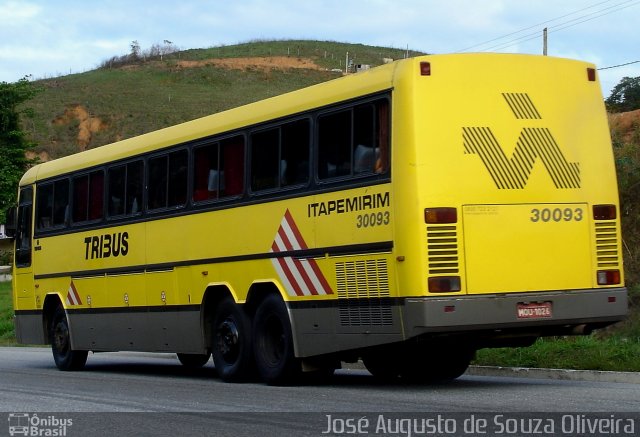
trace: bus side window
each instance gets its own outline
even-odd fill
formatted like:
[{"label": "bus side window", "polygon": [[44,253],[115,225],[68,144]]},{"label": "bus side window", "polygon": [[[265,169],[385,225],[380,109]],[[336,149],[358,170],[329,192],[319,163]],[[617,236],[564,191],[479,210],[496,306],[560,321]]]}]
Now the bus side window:
[{"label": "bus side window", "polygon": [[373,172],[376,160],[377,146],[377,136],[375,130],[375,121],[374,108],[373,104],[357,106],[354,110],[353,137],[354,137],[353,164],[353,170],[354,174],[370,173]]},{"label": "bus side window", "polygon": [[168,194],[168,207],[181,207],[185,205],[187,200],[188,172],[188,151],[184,149],[169,154],[169,159]]},{"label": "bus side window", "polygon": [[272,128],[256,132],[251,134],[251,190],[255,192],[277,188],[279,185],[280,163],[281,159],[279,151],[280,135],[280,128]]},{"label": "bus side window", "polygon": [[272,189],[283,188],[288,186],[299,185],[308,181],[310,135],[309,119],[294,121],[266,130],[256,132],[251,135],[251,176],[252,180],[251,187],[252,191],[258,191]]},{"label": "bus side window", "polygon": [[219,159],[220,147],[218,142],[200,147],[194,149],[194,184],[193,201],[201,201],[213,199],[217,199],[219,195],[221,179],[224,187],[224,180],[220,173]]},{"label": "bus side window", "polygon": [[174,208],[183,207],[186,203],[187,194],[188,164],[188,151],[185,149],[149,159],[149,179],[148,183],[149,205],[150,210],[160,209],[173,207]]},{"label": "bus side window", "polygon": [[351,150],[352,136],[351,132],[352,118],[352,110],[347,110],[318,117],[318,149],[319,157],[318,178],[323,179],[334,178],[351,174]]},{"label": "bus side window", "polygon": [[281,151],[280,180],[281,186],[299,185],[307,183],[309,179],[310,122],[309,119],[304,119],[283,125],[281,129]]},{"label": "bus side window", "polygon": [[143,160],[138,160],[124,165],[120,165],[109,168],[108,173],[108,189],[107,193],[108,205],[108,213],[110,217],[125,215],[134,215],[141,212],[142,193],[143,181]]},{"label": "bus side window", "polygon": [[32,188],[25,188],[20,191],[18,210],[17,215],[15,249],[15,263],[17,267],[27,267],[31,265],[32,215],[33,193]]},{"label": "bus side window", "polygon": [[193,169],[193,202],[220,199],[241,194],[244,190],[244,136],[236,136],[194,148]]},{"label": "bus side window", "polygon": [[241,195],[244,191],[245,161],[245,140],[243,135],[230,138],[220,141],[221,153],[221,173],[224,177],[224,196],[234,196]]},{"label": "bus side window", "polygon": [[320,116],[318,120],[318,179],[323,179],[374,174],[386,172],[388,168],[389,154],[389,119],[388,102],[385,98],[373,102],[355,106],[345,110]]},{"label": "bus side window", "polygon": [[37,189],[36,204],[37,212],[36,217],[38,229],[42,230],[47,228],[64,226],[70,220],[69,201],[69,179],[63,179],[50,183],[39,185]]},{"label": "bus side window", "polygon": [[53,186],[52,182],[47,184],[39,184],[37,188],[36,205],[36,217],[37,229],[41,230],[49,228],[53,225]]},{"label": "bus side window", "polygon": [[59,181],[54,182],[53,220],[53,226],[62,226],[69,222],[70,217],[69,204],[69,179],[64,179]]},{"label": "bus side window", "polygon": [[375,173],[385,173],[389,170],[390,149],[389,151],[390,133],[389,102],[385,98],[376,103],[377,117],[377,128],[376,130],[378,135],[376,159],[374,170]]},{"label": "bus side window", "polygon": [[103,215],[104,174],[102,170],[91,172],[91,173],[73,178],[73,212],[72,217],[74,223],[101,219]]}]

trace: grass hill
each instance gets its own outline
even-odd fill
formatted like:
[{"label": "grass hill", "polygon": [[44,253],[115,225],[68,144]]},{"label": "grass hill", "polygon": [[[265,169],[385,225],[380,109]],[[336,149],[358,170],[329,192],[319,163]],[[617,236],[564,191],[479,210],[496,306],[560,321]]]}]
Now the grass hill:
[{"label": "grass hill", "polygon": [[396,59],[407,56],[406,50],[322,41],[259,41],[237,45],[181,51],[163,57],[141,58],[119,57],[116,63],[104,62],[102,67],[89,72],[39,81],[44,91],[28,103],[35,111],[33,119],[25,121],[25,129],[37,145],[36,152],[42,160],[48,160],[134,136],[339,77],[344,72],[347,55],[354,64],[380,65],[387,59]]},{"label": "grass hill", "polygon": [[[126,56],[114,58],[117,62],[105,61],[102,67],[89,72],[38,81],[44,90],[27,104],[34,110],[34,117],[24,121],[24,129],[38,145],[34,152],[43,160],[48,160],[105,144],[339,77],[344,70],[347,54],[354,64],[380,65],[387,59],[398,59],[407,56],[406,50],[322,41],[258,41],[242,44],[176,52],[163,56],[130,58]],[[632,313],[627,321],[598,334],[595,338],[551,342],[547,340],[530,348],[501,351],[483,351],[477,362],[487,364],[614,369],[618,364],[607,363],[612,360],[628,370],[640,370],[640,304],[640,303],[640,111],[609,116],[619,181],[624,244],[625,269],[632,302]],[[595,358],[596,363],[563,362],[567,356],[571,360],[577,357]],[[576,349],[588,352],[576,354]],[[409,52],[410,57],[419,53]]]}]

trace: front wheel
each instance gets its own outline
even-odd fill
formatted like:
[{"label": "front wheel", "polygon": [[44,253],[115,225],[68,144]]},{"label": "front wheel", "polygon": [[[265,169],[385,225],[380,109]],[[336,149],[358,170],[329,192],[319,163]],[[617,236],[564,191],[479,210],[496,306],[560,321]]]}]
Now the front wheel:
[{"label": "front wheel", "polygon": [[71,344],[69,327],[65,311],[60,305],[54,312],[50,329],[50,341],[52,348],[53,357],[56,365],[60,370],[67,371],[81,370],[87,362],[88,351],[81,351],[73,350]]},{"label": "front wheel", "polygon": [[270,385],[283,385],[293,382],[299,378],[302,373],[300,360],[295,357],[294,353],[291,327],[286,306],[280,297],[276,295],[269,295],[260,305],[256,312],[253,327],[253,349],[258,372],[263,380]]},{"label": "front wheel", "polygon": [[244,310],[229,297],[222,300],[217,306],[213,321],[212,338],[212,355],[215,367],[221,379],[227,382],[237,382],[245,379],[251,375],[253,366],[251,343],[251,325],[250,320]]}]

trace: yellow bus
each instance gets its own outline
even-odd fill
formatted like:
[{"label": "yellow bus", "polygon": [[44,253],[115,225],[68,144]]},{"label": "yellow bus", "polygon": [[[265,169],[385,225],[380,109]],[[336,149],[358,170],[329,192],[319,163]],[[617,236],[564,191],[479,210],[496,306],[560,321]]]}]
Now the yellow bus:
[{"label": "yellow bus", "polygon": [[32,167],[20,181],[17,211],[13,284],[16,331],[20,343],[51,344],[56,365],[63,371],[83,368],[89,351],[143,351],[176,353],[183,365],[200,367],[211,357],[223,381],[238,381],[258,375],[270,385],[296,381],[301,374],[327,375],[344,363],[361,359],[374,376],[412,380],[453,379],[463,374],[478,348],[528,345],[541,336],[584,334],[623,319],[628,308],[622,265],[619,211],[615,169],[604,106],[595,66],[584,62],[541,56],[496,54],[430,55],[404,60]]}]

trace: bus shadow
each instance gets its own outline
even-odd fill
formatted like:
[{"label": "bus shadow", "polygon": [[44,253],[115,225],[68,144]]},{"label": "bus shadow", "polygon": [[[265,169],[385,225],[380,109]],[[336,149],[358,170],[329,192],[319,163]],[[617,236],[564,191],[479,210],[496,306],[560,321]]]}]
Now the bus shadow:
[{"label": "bus shadow", "polygon": [[[375,377],[365,370],[338,369],[335,374],[319,378],[307,377],[290,384],[294,386],[327,387],[336,388],[346,387],[350,388],[402,390],[465,390],[481,388],[491,388],[503,386],[529,386],[549,383],[544,380],[526,379],[510,377],[487,377],[464,375],[457,379],[450,381],[431,381],[419,382],[396,380],[385,380]],[[192,368],[184,366],[175,359],[160,358],[130,359],[119,357],[107,357],[97,353],[95,357],[90,356],[82,373],[95,373],[118,375],[132,375],[152,377],[167,377],[191,379],[201,379],[223,383],[211,361],[201,368]],[[264,385],[256,375],[244,383],[248,384],[255,384]],[[56,370],[52,364],[33,366],[38,368]]]}]

